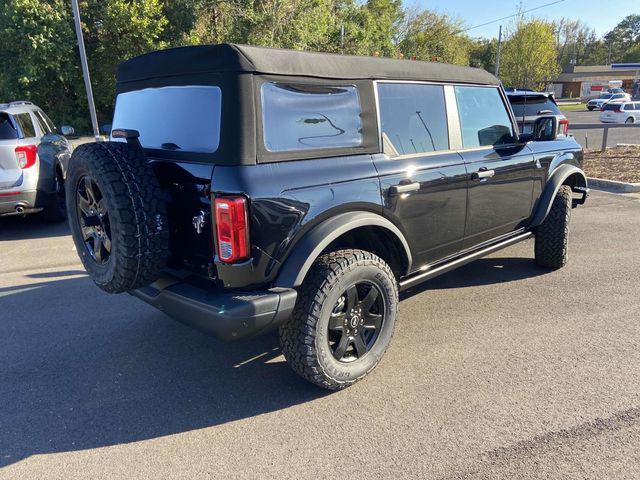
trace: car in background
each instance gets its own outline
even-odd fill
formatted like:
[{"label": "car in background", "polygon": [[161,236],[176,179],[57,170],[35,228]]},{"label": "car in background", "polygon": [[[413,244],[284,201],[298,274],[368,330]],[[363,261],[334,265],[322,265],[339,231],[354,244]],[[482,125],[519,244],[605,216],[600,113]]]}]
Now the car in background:
[{"label": "car in background", "polygon": [[592,111],[596,109],[601,109],[605,104],[610,102],[629,101],[631,100],[631,96],[629,94],[622,92],[624,93],[605,93],[601,94],[598,98],[590,100],[586,105],[588,110]]},{"label": "car in background", "polygon": [[567,136],[569,123],[568,120],[560,110],[556,102],[552,93],[546,92],[537,92],[530,90],[506,89],[507,96],[509,100],[521,133],[526,134],[531,134],[538,119],[544,116],[556,116],[558,128],[557,134],[560,138]]},{"label": "car in background", "polygon": [[0,216],[20,215],[42,211],[45,218],[50,221],[61,222],[66,220],[64,185],[66,170],[73,148],[64,135],[73,135],[73,128],[66,126],[59,132],[51,120],[39,107],[28,101],[16,101],[8,103],[0,103]]},{"label": "car in background", "polygon": [[625,123],[627,124],[640,123],[640,101],[635,102],[611,102],[604,105],[600,117],[600,121],[604,123]]}]

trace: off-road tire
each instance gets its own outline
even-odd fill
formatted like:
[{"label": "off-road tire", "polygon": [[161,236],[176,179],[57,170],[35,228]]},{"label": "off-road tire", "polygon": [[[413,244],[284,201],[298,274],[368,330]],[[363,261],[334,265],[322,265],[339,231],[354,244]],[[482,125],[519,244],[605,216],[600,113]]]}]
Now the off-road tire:
[{"label": "off-road tire", "polygon": [[[166,207],[166,200],[156,176],[140,149],[121,142],[101,142],[84,144],[75,149],[69,164],[66,186],[66,202],[71,231],[79,255],[85,268],[97,286],[109,293],[121,293],[143,287],[158,279],[169,255],[169,232]],[[105,200],[111,226],[111,253],[107,262],[101,265],[93,259],[85,246],[80,229],[76,195],[78,183],[86,176],[90,176],[98,186]]]},{"label": "off-road tire", "polygon": [[570,219],[572,204],[572,189],[568,186],[561,186],[554,199],[549,213],[543,223],[535,229],[535,260],[538,266],[553,269],[558,269],[563,267],[567,263],[568,247],[568,236]]},{"label": "off-road tire", "polygon": [[[280,340],[283,353],[291,368],[302,377],[320,387],[331,390],[339,390],[351,385],[364,377],[376,367],[387,348],[393,335],[398,304],[398,285],[391,269],[383,260],[370,252],[353,249],[348,249],[325,254],[318,258],[308,273],[302,286],[299,288],[297,302],[291,317],[280,329]],[[328,321],[333,307],[342,293],[349,285],[362,280],[371,282],[378,287],[384,302],[384,317],[378,338],[366,355],[351,363],[343,363],[335,359],[329,348],[327,338]]]},{"label": "off-road tire", "polygon": [[45,220],[52,223],[60,223],[67,220],[67,214],[64,185],[64,180],[60,172],[56,172],[54,181],[55,185],[54,191],[50,196],[48,203],[45,209],[43,210],[42,215]]}]

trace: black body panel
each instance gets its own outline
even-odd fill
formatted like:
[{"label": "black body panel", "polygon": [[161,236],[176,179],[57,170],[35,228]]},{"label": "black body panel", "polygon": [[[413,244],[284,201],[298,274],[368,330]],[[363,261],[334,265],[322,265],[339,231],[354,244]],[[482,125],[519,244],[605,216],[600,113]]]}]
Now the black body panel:
[{"label": "black body panel", "polygon": [[[534,176],[539,174],[533,155],[525,146],[495,148],[491,147],[464,151],[462,155],[466,162],[470,177],[468,195],[468,212],[463,249],[468,248],[510,232],[521,226],[531,215]],[[487,172],[492,175],[482,178],[473,178],[474,174]]]},{"label": "black body panel", "polygon": [[[404,156],[399,158],[390,158],[385,155],[375,155],[375,164],[380,176],[381,190],[383,195],[384,215],[403,231],[412,251],[413,260],[412,271],[424,265],[450,255],[461,249],[464,233],[467,204],[467,193],[468,175],[462,157],[453,151],[433,154]],[[394,195],[391,187],[419,183],[415,190]]]}]

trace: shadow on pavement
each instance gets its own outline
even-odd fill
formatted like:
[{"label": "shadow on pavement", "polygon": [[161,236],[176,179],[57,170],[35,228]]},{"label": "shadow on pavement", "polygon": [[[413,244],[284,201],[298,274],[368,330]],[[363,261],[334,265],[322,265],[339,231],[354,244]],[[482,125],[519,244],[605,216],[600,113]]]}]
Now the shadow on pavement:
[{"label": "shadow on pavement", "polygon": [[401,300],[423,292],[427,290],[440,289],[451,289],[487,285],[520,280],[546,274],[550,271],[536,265],[533,258],[512,257],[498,258],[489,257],[480,259],[464,266],[435,278],[402,293]]},{"label": "shadow on pavement", "polygon": [[87,449],[143,440],[212,426],[277,410],[319,398],[327,393],[297,377],[281,359],[274,361],[280,354],[277,336],[273,334],[237,343],[223,343],[183,326],[127,295],[108,295],[98,291],[88,278],[63,279],[0,289],[3,307],[0,311],[0,386],[2,406],[0,410],[0,468],[33,455]]},{"label": "shadow on pavement", "polygon": [[[209,427],[282,409],[316,399],[327,394],[296,376],[280,357],[277,335],[273,334],[237,343],[223,343],[180,324],[128,295],[108,295],[98,290],[88,278],[64,278],[83,272],[72,270],[53,273],[59,280],[48,280],[46,275],[31,275],[43,282],[0,288],[0,388],[2,403],[0,410],[0,468],[33,455],[87,449],[137,441]],[[431,281],[402,295],[408,297],[429,289],[458,288],[512,281],[545,273],[528,258],[489,258],[481,260]]]},{"label": "shadow on pavement", "polygon": [[57,223],[46,222],[39,214],[31,214],[24,216],[12,216],[0,218],[0,241],[19,240],[55,237],[65,236],[71,234],[67,222]]}]

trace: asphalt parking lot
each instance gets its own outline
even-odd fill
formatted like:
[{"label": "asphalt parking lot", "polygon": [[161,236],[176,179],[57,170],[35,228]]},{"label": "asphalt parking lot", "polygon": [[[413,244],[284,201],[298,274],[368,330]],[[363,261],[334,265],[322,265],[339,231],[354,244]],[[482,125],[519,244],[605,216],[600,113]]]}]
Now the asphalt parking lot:
[{"label": "asphalt parking lot", "polygon": [[35,218],[0,220],[0,479],[191,478],[438,478],[442,479],[483,478],[636,478],[640,468],[640,254],[640,197],[594,193],[586,206],[573,211],[570,264],[553,274],[540,269],[531,262],[533,242],[522,243],[434,280],[404,296],[394,340],[379,368],[366,380],[342,392],[330,394],[309,385],[288,370],[273,335],[239,343],[223,344],[175,322],[128,295],[110,296],[96,289],[81,269],[65,226],[43,224]]},{"label": "asphalt parking lot", "polygon": [[[581,111],[562,111],[569,121],[569,131],[582,146],[592,149],[601,149],[603,130],[598,129],[594,130],[581,130],[572,128],[573,125],[582,124],[600,124],[599,116],[601,112],[597,111],[588,112],[586,109]],[[613,128],[609,130],[609,135],[607,141],[607,147],[614,147],[619,144],[640,144],[640,127],[636,128]]]}]

